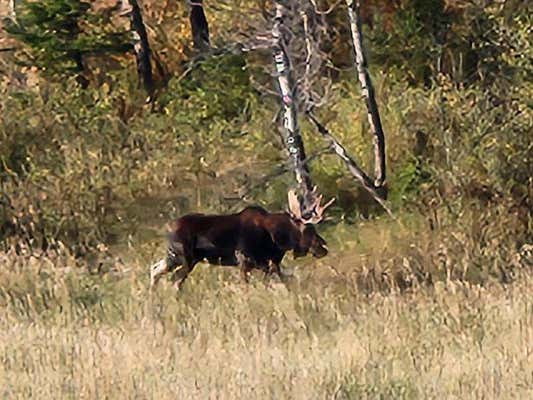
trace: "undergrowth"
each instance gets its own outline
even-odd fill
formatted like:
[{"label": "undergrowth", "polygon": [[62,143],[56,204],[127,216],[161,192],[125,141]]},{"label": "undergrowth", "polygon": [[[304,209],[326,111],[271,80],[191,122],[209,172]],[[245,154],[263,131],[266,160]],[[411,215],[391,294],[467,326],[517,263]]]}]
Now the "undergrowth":
[{"label": "undergrowth", "polygon": [[[181,5],[171,12],[164,4],[145,2],[155,52],[174,73],[149,106],[127,59],[91,60],[86,89],[71,75],[63,79],[23,78],[29,69],[16,65],[14,57],[1,58],[0,117],[0,396],[8,398],[177,398],[493,398],[532,398],[532,226],[533,192],[531,148],[533,124],[530,16],[519,8],[527,2],[425,2],[405,0],[396,15],[368,30],[370,65],[387,141],[389,201],[396,219],[388,217],[355,181],[303,117],[300,121],[314,181],[325,196],[337,199],[320,231],[330,245],[327,259],[284,260],[285,272],[294,276],[284,285],[276,281],[267,287],[257,277],[249,287],[238,282],[236,269],[201,265],[192,273],[177,301],[165,281],[157,293],[148,293],[148,266],[165,254],[164,227],[167,221],[189,212],[233,213],[248,204],[259,204],[273,211],[284,209],[292,175],[286,164],[285,149],[273,120],[280,104],[257,84],[271,81],[262,56],[219,54],[197,60],[192,69],[186,64],[185,25],[175,23],[186,14]],[[371,142],[366,112],[352,72],[332,65],[331,98],[315,113],[366,170],[371,170]],[[217,17],[228,26],[248,26],[228,2]],[[232,32],[215,23],[212,31],[219,39],[234,40]],[[330,45],[342,51],[342,28]]]}]

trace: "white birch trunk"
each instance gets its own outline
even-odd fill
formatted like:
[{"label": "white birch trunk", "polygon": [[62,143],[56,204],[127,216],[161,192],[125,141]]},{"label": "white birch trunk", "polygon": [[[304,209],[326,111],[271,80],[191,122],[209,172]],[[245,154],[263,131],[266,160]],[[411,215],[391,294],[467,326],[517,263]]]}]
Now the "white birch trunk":
[{"label": "white birch trunk", "polygon": [[359,0],[346,0],[348,8],[352,39],[355,55],[358,76],[362,89],[362,93],[365,98],[368,114],[368,119],[374,139],[374,144],[375,178],[374,185],[377,189],[385,185],[386,178],[385,140],[377,103],[376,103],[374,91],[369,73],[365,56],[363,52],[361,22],[359,15]]},{"label": "white birch trunk", "polygon": [[283,20],[285,8],[280,1],[276,1],[274,22],[272,30],[274,60],[277,72],[276,76],[282,101],[283,131],[284,138],[295,173],[297,182],[301,188],[304,194],[304,200],[303,209],[313,200],[309,198],[312,191],[312,183],[308,168],[305,163],[306,156],[298,122],[297,109],[293,95],[294,91],[293,80],[290,61],[287,51],[287,46],[283,34]]},{"label": "white birch trunk", "polygon": [[16,0],[9,0],[9,6],[8,4],[9,10],[9,15],[12,20],[12,21],[16,21],[16,16],[17,18],[16,11]]}]

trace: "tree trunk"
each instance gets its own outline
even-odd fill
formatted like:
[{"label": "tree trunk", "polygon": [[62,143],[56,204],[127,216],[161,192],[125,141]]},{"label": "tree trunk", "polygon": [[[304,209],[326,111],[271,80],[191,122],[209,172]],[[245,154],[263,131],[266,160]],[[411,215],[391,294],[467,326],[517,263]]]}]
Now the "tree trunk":
[{"label": "tree trunk", "polygon": [[136,62],[139,81],[142,83],[148,95],[147,102],[151,102],[153,100],[154,88],[155,90],[151,64],[151,51],[148,39],[146,28],[143,21],[141,10],[137,1],[138,0],[128,0],[131,9],[128,14],[130,18],[130,25],[133,36],[133,46],[136,58]]},{"label": "tree trunk", "polygon": [[368,114],[368,118],[370,126],[374,139],[374,146],[375,176],[374,187],[379,188],[384,187],[386,179],[385,140],[377,103],[376,103],[374,91],[369,73],[366,59],[363,51],[361,21],[359,15],[359,0],[346,0],[348,8],[349,17],[358,76],[362,89],[362,93],[365,98]]},{"label": "tree trunk", "polygon": [[303,141],[300,132],[298,121],[297,109],[294,97],[294,84],[289,56],[287,52],[287,43],[283,34],[284,24],[283,20],[285,8],[281,1],[275,1],[275,10],[274,23],[272,28],[274,61],[276,67],[278,87],[282,101],[282,112],[283,122],[282,126],[283,136],[290,158],[291,166],[294,170],[296,176],[296,180],[304,195],[304,201],[302,205],[303,212],[312,202],[311,196],[312,190],[312,182],[308,168],[305,162],[306,156]]},{"label": "tree trunk", "polygon": [[195,0],[193,1],[189,1],[190,9],[190,13],[189,17],[193,39],[193,43],[194,47],[197,51],[202,52],[206,51],[210,49],[210,43],[208,22],[204,11],[203,4],[203,0]]},{"label": "tree trunk", "polygon": [[9,9],[9,13],[11,20],[15,22],[16,20],[16,0],[9,0],[9,6],[8,4]]}]

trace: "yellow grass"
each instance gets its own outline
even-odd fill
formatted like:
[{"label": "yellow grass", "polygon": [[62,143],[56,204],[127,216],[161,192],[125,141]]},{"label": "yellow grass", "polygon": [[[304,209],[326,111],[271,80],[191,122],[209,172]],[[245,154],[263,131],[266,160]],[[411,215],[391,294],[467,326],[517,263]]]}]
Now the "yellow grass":
[{"label": "yellow grass", "polygon": [[[213,268],[201,264],[187,282],[179,300],[175,300],[169,284],[164,282],[152,297],[148,290],[146,265],[140,261],[130,262],[128,271],[95,277],[68,269],[76,263],[69,256],[40,260],[23,258],[4,254],[0,275],[0,397],[12,399],[38,398],[43,399],[190,399],[266,399],[447,398],[524,399],[533,398],[533,281],[525,271],[512,285],[489,284],[485,287],[451,281],[401,294],[396,291],[365,295],[347,281],[327,277],[327,262],[307,261],[307,266],[296,268],[296,278],[286,287],[278,281],[266,288],[257,275],[250,287],[240,283],[236,269]],[[323,269],[319,275],[307,272],[313,268]]]}]

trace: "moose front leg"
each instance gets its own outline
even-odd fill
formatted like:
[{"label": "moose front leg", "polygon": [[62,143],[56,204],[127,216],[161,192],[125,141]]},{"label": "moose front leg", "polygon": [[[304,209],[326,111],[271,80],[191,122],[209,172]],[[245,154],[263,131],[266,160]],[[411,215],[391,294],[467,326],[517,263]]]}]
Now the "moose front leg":
[{"label": "moose front leg", "polygon": [[188,276],[193,270],[196,263],[192,260],[187,260],[182,266],[182,267],[176,270],[172,275],[171,280],[176,291],[176,295],[180,291],[185,281]]},{"label": "moose front leg", "polygon": [[265,282],[273,273],[277,274],[280,279],[281,282],[286,282],[287,278],[288,277],[284,274],[283,274],[280,267],[280,263],[272,260],[269,260],[268,267],[265,273]]},{"label": "moose front leg", "polygon": [[244,255],[241,251],[236,251],[235,254],[238,264],[240,268],[241,277],[244,282],[248,284],[249,282],[249,274],[252,269],[253,269],[254,265],[253,261],[249,258]]},{"label": "moose front leg", "polygon": [[192,271],[194,267],[199,260],[195,259],[193,251],[195,245],[191,243],[187,243],[183,245],[183,255],[182,259],[181,268],[175,270],[172,275],[171,280],[176,291],[176,297],[184,282],[188,276]]}]

